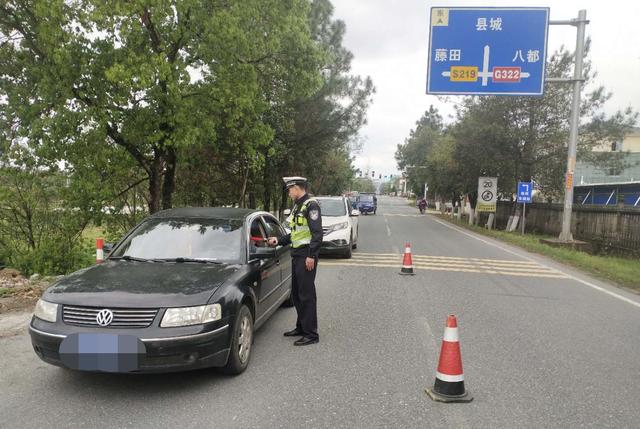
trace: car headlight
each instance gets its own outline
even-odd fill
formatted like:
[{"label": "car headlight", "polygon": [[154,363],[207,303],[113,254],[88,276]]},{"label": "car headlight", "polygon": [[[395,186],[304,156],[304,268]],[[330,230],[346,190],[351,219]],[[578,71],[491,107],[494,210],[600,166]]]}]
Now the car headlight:
[{"label": "car headlight", "polygon": [[166,310],[160,325],[162,327],[172,327],[187,326],[207,323],[219,320],[221,319],[221,308],[220,304],[209,304],[209,305],[190,307],[174,308],[169,308]]},{"label": "car headlight", "polygon": [[326,231],[325,235],[327,235],[333,232],[348,228],[349,226],[349,221],[333,225],[328,227],[327,231]]},{"label": "car headlight", "polygon": [[42,320],[49,322],[56,322],[58,308],[58,304],[51,303],[43,300],[39,299],[36,304],[34,312],[34,316]]}]

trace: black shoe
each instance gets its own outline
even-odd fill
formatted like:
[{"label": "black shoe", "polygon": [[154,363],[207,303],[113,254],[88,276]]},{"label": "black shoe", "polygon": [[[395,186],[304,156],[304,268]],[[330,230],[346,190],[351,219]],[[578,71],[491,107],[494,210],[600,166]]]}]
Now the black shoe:
[{"label": "black shoe", "polygon": [[283,335],[286,337],[298,336],[302,336],[305,334],[300,330],[297,329],[297,328],[290,331],[285,332]]},{"label": "black shoe", "polygon": [[296,346],[304,346],[318,343],[319,342],[319,338],[313,337],[307,337],[305,336],[294,342],[295,347]]}]

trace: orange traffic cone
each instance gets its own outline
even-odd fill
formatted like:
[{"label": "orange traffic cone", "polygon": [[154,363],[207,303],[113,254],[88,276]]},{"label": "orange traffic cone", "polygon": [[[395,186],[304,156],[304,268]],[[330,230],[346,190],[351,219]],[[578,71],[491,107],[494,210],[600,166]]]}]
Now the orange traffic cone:
[{"label": "orange traffic cone", "polygon": [[406,243],[405,247],[405,251],[403,260],[403,264],[401,270],[402,271],[398,274],[405,275],[414,275],[413,266],[412,260],[411,247],[410,243]]},{"label": "orange traffic cone", "polygon": [[96,263],[99,264],[103,262],[104,262],[104,252],[103,248],[104,246],[104,242],[103,238],[97,238],[96,241]]},{"label": "orange traffic cone", "polygon": [[456,317],[453,315],[449,315],[447,321],[434,385],[433,389],[427,389],[426,392],[432,400],[442,402],[471,402],[473,399],[465,389],[464,384],[464,379]]}]

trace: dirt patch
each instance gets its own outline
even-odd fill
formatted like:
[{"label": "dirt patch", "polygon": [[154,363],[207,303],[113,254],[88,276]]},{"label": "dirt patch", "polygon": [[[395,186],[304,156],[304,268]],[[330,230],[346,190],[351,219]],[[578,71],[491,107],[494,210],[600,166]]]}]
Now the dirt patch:
[{"label": "dirt patch", "polygon": [[0,271],[0,314],[9,312],[20,311],[31,311],[36,302],[47,288],[56,279],[47,277],[30,280],[21,275],[17,270],[11,269],[4,269]]}]

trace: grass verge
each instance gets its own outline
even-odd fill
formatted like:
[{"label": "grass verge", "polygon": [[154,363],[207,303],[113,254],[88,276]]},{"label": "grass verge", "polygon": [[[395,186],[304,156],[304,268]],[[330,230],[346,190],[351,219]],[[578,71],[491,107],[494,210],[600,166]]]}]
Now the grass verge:
[{"label": "grass verge", "polygon": [[618,257],[591,255],[583,252],[569,249],[551,247],[539,241],[543,238],[551,238],[550,236],[530,234],[509,233],[497,230],[488,230],[482,227],[469,225],[465,222],[458,221],[448,216],[435,215],[440,218],[456,225],[483,235],[488,236],[519,247],[531,252],[547,256],[555,260],[566,264],[602,279],[615,283],[620,286],[630,289],[636,293],[640,293],[640,262],[636,259],[629,259]]}]

